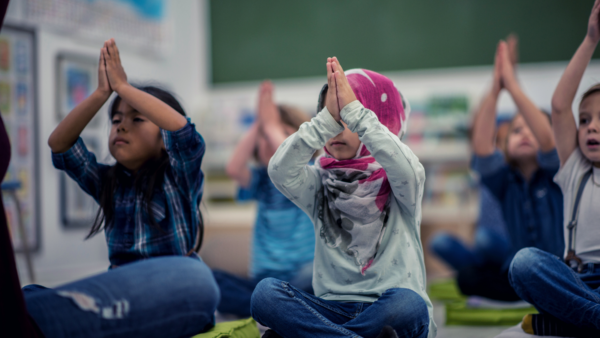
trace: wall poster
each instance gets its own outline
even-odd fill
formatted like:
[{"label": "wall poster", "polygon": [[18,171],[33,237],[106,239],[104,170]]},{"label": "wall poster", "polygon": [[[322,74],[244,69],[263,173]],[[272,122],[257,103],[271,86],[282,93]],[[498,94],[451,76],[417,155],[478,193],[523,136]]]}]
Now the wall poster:
[{"label": "wall poster", "polygon": [[[12,156],[8,171],[2,185],[3,200],[12,240],[16,251],[23,251],[25,243],[30,252],[38,250],[40,245],[39,206],[39,200],[37,132],[37,97],[35,85],[36,81],[36,37],[34,31],[10,25],[4,25],[0,33],[0,109],[11,143]],[[21,221],[25,232],[18,227]],[[16,190],[16,194],[11,193]],[[27,239],[26,243],[23,237]]]}]

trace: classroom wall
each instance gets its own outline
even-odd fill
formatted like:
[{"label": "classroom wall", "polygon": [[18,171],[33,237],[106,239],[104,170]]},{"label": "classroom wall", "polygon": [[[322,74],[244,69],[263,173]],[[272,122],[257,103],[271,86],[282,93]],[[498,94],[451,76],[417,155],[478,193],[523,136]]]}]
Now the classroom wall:
[{"label": "classroom wall", "polygon": [[[47,139],[57,124],[55,120],[55,60],[57,53],[67,51],[96,57],[101,46],[97,42],[66,37],[40,26],[37,30],[38,104],[38,112],[40,167],[41,219],[41,246],[39,251],[34,254],[33,262],[37,277],[36,282],[48,286],[52,286],[92,274],[106,270],[109,264],[104,234],[100,234],[90,240],[84,241],[88,229],[64,229],[61,224],[59,212],[59,172],[52,166],[50,150],[47,145]],[[147,56],[134,49],[128,49],[126,45],[121,48],[122,62],[130,80],[135,81],[147,81],[152,80],[164,85],[178,96],[193,122],[197,122],[208,96],[206,81],[207,76],[206,31],[206,1],[188,0],[168,1],[168,21],[172,23],[172,49],[161,56]],[[17,260],[22,283],[29,283],[23,257],[18,255]],[[14,8],[7,19],[7,23],[20,24],[18,13]],[[19,6],[23,0],[11,0],[11,7]],[[118,44],[120,37],[114,36]],[[106,131],[108,136],[108,121]]]}]

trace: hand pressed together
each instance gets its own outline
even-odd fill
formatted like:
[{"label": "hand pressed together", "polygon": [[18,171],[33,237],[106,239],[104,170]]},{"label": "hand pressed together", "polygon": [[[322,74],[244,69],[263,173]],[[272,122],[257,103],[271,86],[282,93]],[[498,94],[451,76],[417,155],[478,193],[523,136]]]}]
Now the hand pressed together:
[{"label": "hand pressed together", "polygon": [[356,100],[356,97],[339,62],[335,56],[327,59],[328,90],[326,100],[326,107],[337,122],[341,120],[340,111],[348,104]]},{"label": "hand pressed together", "polygon": [[102,56],[105,62],[106,72],[106,76],[108,80],[110,88],[115,91],[119,92],[123,86],[129,85],[127,81],[127,76],[121,63],[119,51],[114,39],[110,39],[105,42],[102,51]]}]

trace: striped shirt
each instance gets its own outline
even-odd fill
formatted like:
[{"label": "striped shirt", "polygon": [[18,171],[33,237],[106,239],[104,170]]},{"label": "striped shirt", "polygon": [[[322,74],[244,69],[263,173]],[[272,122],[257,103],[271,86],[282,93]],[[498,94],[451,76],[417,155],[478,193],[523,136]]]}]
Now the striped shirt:
[{"label": "striped shirt", "polygon": [[266,167],[251,169],[251,184],[245,189],[240,189],[238,200],[256,199],[258,203],[258,211],[254,229],[250,269],[251,278],[259,279],[273,277],[283,280],[291,280],[302,266],[314,259],[315,237],[312,221],[306,214],[281,193],[277,189],[270,180]]},{"label": "striped shirt", "polygon": [[[178,131],[172,132],[160,129],[170,163],[165,172],[162,188],[155,190],[151,205],[154,217],[161,230],[157,229],[148,219],[146,209],[143,205],[141,192],[136,193],[134,186],[119,186],[114,195],[114,218],[110,227],[105,231],[110,263],[116,266],[152,257],[174,255],[185,255],[194,249],[198,233],[199,223],[198,206],[202,197],[204,176],[200,168],[205,149],[204,141],[188,118],[188,124]],[[52,158],[55,168],[63,170],[78,183],[81,188],[98,202],[106,173],[110,166],[98,163],[94,154],[87,149],[80,137],[70,150],[63,153],[53,153]]]}]

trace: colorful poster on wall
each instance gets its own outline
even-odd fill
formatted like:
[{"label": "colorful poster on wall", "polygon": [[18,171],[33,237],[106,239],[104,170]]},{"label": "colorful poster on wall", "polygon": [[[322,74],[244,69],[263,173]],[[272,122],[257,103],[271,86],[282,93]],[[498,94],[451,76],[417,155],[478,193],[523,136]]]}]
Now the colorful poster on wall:
[{"label": "colorful poster on wall", "polygon": [[[97,80],[98,62],[97,57],[70,53],[60,53],[57,57],[57,117],[57,122],[61,121],[74,108],[91,94],[97,85]],[[98,126],[99,118],[95,117],[92,121],[89,126],[93,128]]]},{"label": "colorful poster on wall", "polygon": [[35,36],[34,31],[4,24],[0,36],[0,109],[12,146],[12,155],[10,165],[6,176],[2,184],[2,190],[4,205],[9,223],[9,228],[15,249],[22,252],[26,246],[31,251],[38,250],[40,241],[39,220],[39,211],[36,139],[37,131],[36,122],[37,118],[35,88]]}]

